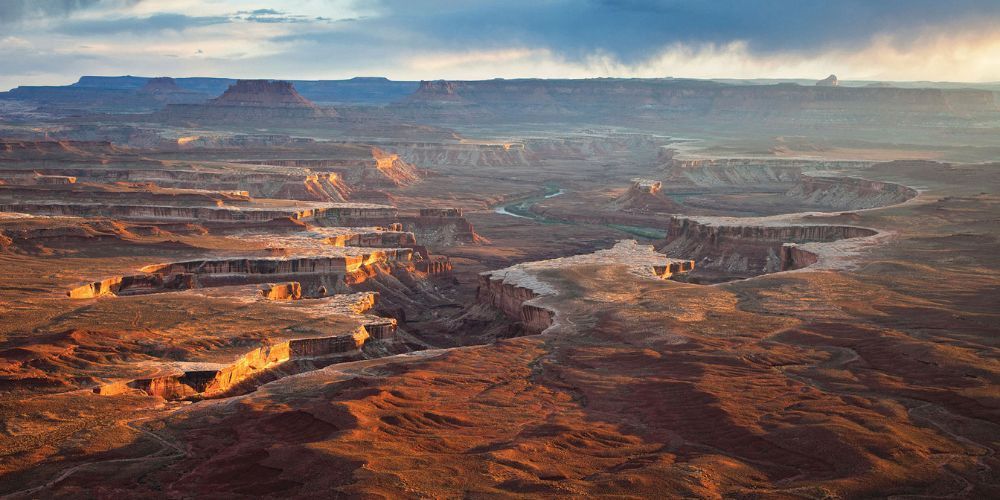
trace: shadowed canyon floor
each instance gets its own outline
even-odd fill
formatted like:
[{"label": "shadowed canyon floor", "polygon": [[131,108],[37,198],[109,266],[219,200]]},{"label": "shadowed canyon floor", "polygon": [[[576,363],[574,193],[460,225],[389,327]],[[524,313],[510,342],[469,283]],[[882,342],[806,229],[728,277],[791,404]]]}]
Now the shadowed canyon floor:
[{"label": "shadowed canyon floor", "polygon": [[[576,123],[565,110],[520,106],[547,117],[544,133],[490,106],[488,85],[458,86],[454,113],[425,101],[447,90],[428,83],[407,100],[369,111],[316,105],[285,84],[249,81],[204,105],[186,93],[139,124],[99,115],[88,118],[99,136],[81,140],[80,116],[39,123],[57,137],[28,137],[27,122],[1,129],[0,176],[0,493],[15,498],[501,497],[562,496],[753,498],[987,498],[1000,496],[1000,355],[999,168],[987,145],[954,158],[955,143],[898,144],[815,137],[705,135],[682,139],[644,115],[632,129]],[[273,124],[269,135],[240,126],[240,120]],[[169,82],[156,81],[158,92],[177,92]],[[329,126],[344,134],[326,141]],[[497,121],[467,125],[481,115]]]}]

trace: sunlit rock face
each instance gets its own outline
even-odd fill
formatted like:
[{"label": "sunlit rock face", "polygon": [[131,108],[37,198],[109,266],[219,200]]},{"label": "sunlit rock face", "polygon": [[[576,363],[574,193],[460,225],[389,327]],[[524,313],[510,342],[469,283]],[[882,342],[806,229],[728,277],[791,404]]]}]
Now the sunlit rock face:
[{"label": "sunlit rock face", "polygon": [[656,251],[651,245],[640,245],[634,240],[619,241],[610,249],[600,250],[593,253],[520,264],[501,270],[486,272],[479,275],[478,301],[496,308],[512,319],[519,320],[527,332],[540,333],[552,325],[557,312],[546,306],[540,305],[534,299],[541,297],[559,295],[559,289],[539,274],[548,271],[593,265],[605,267],[617,266],[634,275],[650,278],[666,279],[675,274],[689,272],[694,268],[694,262],[686,259],[674,259]]},{"label": "sunlit rock face", "polygon": [[667,238],[657,246],[665,254],[693,259],[700,269],[710,269],[738,275],[750,276],[804,267],[817,262],[816,256],[807,257],[808,250],[794,245],[806,243],[826,243],[848,239],[872,237],[879,233],[875,230],[854,226],[792,224],[764,218],[705,217],[671,217],[667,227]]}]

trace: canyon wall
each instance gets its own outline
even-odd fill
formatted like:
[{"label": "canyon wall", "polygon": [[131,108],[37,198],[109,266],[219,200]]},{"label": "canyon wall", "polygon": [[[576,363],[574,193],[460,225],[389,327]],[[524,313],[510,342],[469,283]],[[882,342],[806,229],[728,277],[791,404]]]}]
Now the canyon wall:
[{"label": "canyon wall", "polygon": [[478,277],[477,302],[491,306],[510,318],[519,322],[525,333],[531,335],[540,333],[552,325],[554,312],[546,308],[526,303],[541,295],[532,289],[505,282],[504,277],[495,277],[488,273],[482,273]]},{"label": "canyon wall", "polygon": [[264,209],[253,207],[205,207],[177,206],[127,205],[118,204],[110,205],[95,203],[69,203],[28,202],[0,204],[0,211],[17,212],[54,216],[105,217],[119,219],[207,221],[214,222],[267,222],[278,219],[321,219],[363,225],[365,220],[371,219],[382,220],[395,218],[397,211],[394,207],[376,205],[354,204],[335,204],[318,205],[312,208]]},{"label": "canyon wall", "polygon": [[904,202],[916,196],[918,192],[914,189],[899,184],[849,177],[824,177],[805,175],[800,177],[797,183],[785,194],[810,204],[837,209],[853,210],[874,208],[892,205]]},{"label": "canyon wall", "polygon": [[579,80],[500,79],[485,81],[425,81],[405,103],[411,105],[464,108],[507,118],[519,115],[524,119],[535,119],[557,113],[565,117],[595,115],[602,112],[614,114],[631,113],[637,118],[649,114],[737,119],[747,115],[772,119],[790,116],[808,119],[835,116],[865,122],[886,122],[916,115],[935,117],[962,118],[972,115],[996,114],[1000,109],[992,92],[986,90],[800,86],[793,84],[763,85],[735,85],[702,80],[662,79],[595,79]]},{"label": "canyon wall", "polygon": [[657,248],[665,254],[694,260],[699,268],[724,272],[736,275],[749,276],[785,270],[798,264],[802,267],[811,263],[806,256],[793,253],[792,247],[784,248],[787,243],[829,242],[844,239],[872,236],[878,233],[871,229],[849,226],[819,225],[757,225],[754,220],[704,218],[696,219],[672,217],[667,224],[667,237]]},{"label": "canyon wall", "polygon": [[408,163],[424,167],[444,166],[495,167],[526,166],[535,161],[535,157],[526,151],[523,144],[516,143],[498,144],[438,143],[393,143],[382,146],[396,153]]}]

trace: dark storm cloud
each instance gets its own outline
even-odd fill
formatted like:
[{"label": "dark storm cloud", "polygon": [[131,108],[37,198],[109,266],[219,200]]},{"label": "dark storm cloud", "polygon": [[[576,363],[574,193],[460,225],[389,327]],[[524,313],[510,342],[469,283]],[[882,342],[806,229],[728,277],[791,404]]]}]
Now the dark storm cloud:
[{"label": "dark storm cloud", "polygon": [[[873,36],[885,34],[904,44],[923,33],[926,28],[942,27],[969,30],[995,29],[1000,18],[1000,1],[994,0],[766,0],[717,1],[563,0],[493,0],[460,3],[443,0],[381,0],[380,16],[356,22],[363,24],[358,31],[394,29],[407,32],[437,48],[484,48],[517,45],[548,48],[573,60],[597,52],[608,52],[626,63],[640,60],[673,43],[726,43],[736,40],[746,41],[753,52],[807,52],[831,47],[848,48],[867,45]],[[338,39],[341,35],[333,33],[330,38]]]}]

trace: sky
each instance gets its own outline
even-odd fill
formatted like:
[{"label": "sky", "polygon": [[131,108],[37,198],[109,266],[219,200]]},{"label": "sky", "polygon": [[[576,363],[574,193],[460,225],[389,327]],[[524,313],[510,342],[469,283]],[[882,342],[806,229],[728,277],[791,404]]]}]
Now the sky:
[{"label": "sky", "polygon": [[1000,81],[1000,0],[316,0],[0,0],[0,90],[20,85],[60,85],[74,82],[80,75],[205,76],[242,78],[339,79],[360,76],[383,76],[398,80],[442,79],[636,77],[745,78],[822,78],[832,73],[845,80],[920,80],[977,82]]}]

